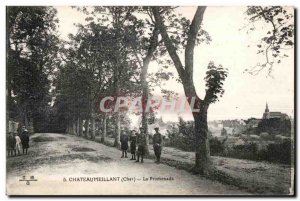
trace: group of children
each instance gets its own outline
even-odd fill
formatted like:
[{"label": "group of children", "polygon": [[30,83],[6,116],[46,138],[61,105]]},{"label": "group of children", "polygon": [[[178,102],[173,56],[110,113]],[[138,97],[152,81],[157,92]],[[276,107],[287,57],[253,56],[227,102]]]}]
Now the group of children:
[{"label": "group of children", "polygon": [[21,150],[23,150],[23,154],[27,154],[27,153],[29,146],[29,134],[27,129],[26,129],[23,125],[21,134],[17,135],[17,133],[10,132],[7,138],[7,147],[8,157],[13,156],[19,155],[21,154]]},{"label": "group of children", "polygon": [[[121,158],[129,158],[127,157],[127,153],[128,147],[129,149],[128,143],[130,140],[130,147],[131,159],[129,160],[135,160],[135,162],[140,162],[140,158],[141,159],[141,163],[143,163],[144,156],[145,156],[147,140],[146,139],[146,135],[145,131],[143,127],[140,128],[140,133],[138,133],[134,130],[131,131],[131,133],[130,137],[123,131],[121,137],[120,135],[120,139],[122,154]],[[160,159],[162,147],[162,136],[159,132],[159,128],[157,126],[155,129],[156,133],[153,136],[153,145],[154,151],[156,158],[156,163],[160,163]]]}]

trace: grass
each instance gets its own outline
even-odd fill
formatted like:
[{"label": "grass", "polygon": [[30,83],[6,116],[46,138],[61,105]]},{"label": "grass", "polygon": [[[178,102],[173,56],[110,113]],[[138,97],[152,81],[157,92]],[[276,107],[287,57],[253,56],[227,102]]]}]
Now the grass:
[{"label": "grass", "polygon": [[[210,172],[210,174],[209,175],[205,175],[204,177],[211,180],[217,181],[224,184],[238,187],[240,189],[248,191],[250,193],[258,194],[263,195],[276,195],[274,194],[283,195],[288,195],[287,189],[280,185],[272,185],[274,184],[266,185],[265,183],[258,181],[254,181],[244,180],[241,177],[233,175],[230,174],[225,171],[215,168]],[[187,171],[193,174],[196,174],[192,171],[193,165],[194,164],[190,163],[171,159],[162,157],[161,159],[161,163],[174,167],[177,169],[179,169]],[[108,140],[101,144],[103,144],[107,146],[113,147],[113,141]],[[152,154],[149,155],[144,157],[150,159],[155,160],[155,156]],[[249,174],[248,173],[249,170],[245,170],[245,174]],[[258,168],[258,170],[264,170],[264,168],[260,167],[262,168]],[[96,140],[98,143],[102,143],[100,141]],[[253,169],[255,170],[250,170],[253,171],[257,171],[257,169]],[[200,174],[199,177],[203,177]]]}]

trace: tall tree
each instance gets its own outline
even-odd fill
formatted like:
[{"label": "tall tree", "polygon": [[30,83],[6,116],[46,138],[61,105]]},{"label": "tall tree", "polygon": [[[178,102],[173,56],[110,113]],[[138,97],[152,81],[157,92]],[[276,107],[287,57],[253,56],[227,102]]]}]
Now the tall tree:
[{"label": "tall tree", "polygon": [[211,62],[208,67],[209,69],[206,78],[207,83],[206,86],[207,88],[205,97],[202,100],[197,94],[193,80],[194,56],[194,48],[197,42],[197,38],[206,8],[205,6],[198,7],[194,16],[192,22],[187,21],[183,21],[187,29],[186,36],[186,43],[183,44],[185,60],[184,66],[181,61],[178,54],[175,41],[169,36],[167,27],[164,23],[165,19],[163,15],[169,14],[170,10],[169,8],[161,7],[153,7],[152,9],[157,26],[160,31],[162,37],[165,45],[182,82],[185,94],[190,104],[194,97],[195,99],[194,109],[198,109],[200,112],[192,112],[195,123],[195,162],[194,171],[199,173],[206,174],[210,171],[211,166],[208,137],[207,114],[209,105],[213,102],[217,100],[218,94],[223,92],[222,85],[227,75],[227,71],[221,66],[217,67]]},{"label": "tall tree", "polygon": [[[146,133],[146,153],[149,154],[149,134],[148,125],[153,115],[154,110],[146,111],[147,102],[151,101],[148,96],[152,96],[151,91],[155,87],[159,86],[160,88],[162,82],[169,79],[172,75],[172,73],[168,73],[164,71],[160,71],[154,74],[148,73],[150,63],[154,60],[161,65],[166,63],[170,60],[165,57],[166,51],[162,40],[158,38],[159,32],[157,28],[151,11],[151,7],[138,7],[132,8],[131,12],[126,14],[130,17],[131,26],[126,27],[126,37],[129,42],[130,48],[130,52],[132,55],[132,61],[137,63],[140,69],[139,78],[137,82],[141,84],[140,85],[142,90],[141,94],[137,93],[137,95],[141,95],[142,104],[141,119],[141,124],[143,128]],[[161,90],[163,94],[167,91]],[[165,65],[164,68],[168,68]],[[139,113],[136,114],[140,115]]]}]

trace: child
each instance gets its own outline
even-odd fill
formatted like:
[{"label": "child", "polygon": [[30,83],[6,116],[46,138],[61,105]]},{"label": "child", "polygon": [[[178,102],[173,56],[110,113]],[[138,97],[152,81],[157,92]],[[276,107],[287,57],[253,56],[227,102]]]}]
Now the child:
[{"label": "child", "polygon": [[122,157],[123,159],[125,154],[125,158],[129,158],[127,157],[128,143],[128,137],[126,133],[124,132],[126,131],[122,131],[122,135],[121,135],[120,139],[121,145],[122,155],[121,159]]},{"label": "child", "polygon": [[8,137],[7,142],[8,156],[15,156],[16,154],[15,145],[16,147],[16,141],[14,136],[12,132],[10,132]]},{"label": "child", "polygon": [[140,130],[140,134],[137,137],[138,150],[137,153],[137,160],[134,162],[139,162],[140,157],[141,159],[141,163],[145,162],[143,161],[145,153],[146,149],[145,151],[146,141],[146,137],[144,129],[141,126]]},{"label": "child", "polygon": [[16,149],[18,153],[19,156],[21,152],[21,140],[19,136],[15,133],[14,136],[15,134],[16,145]]},{"label": "child", "polygon": [[21,139],[23,151],[23,155],[25,153],[27,156],[27,151],[29,147],[29,136],[27,128],[26,130],[25,128],[21,135]]},{"label": "child", "polygon": [[136,132],[135,130],[132,130],[132,133],[130,139],[131,143],[130,144],[130,148],[131,154],[132,156],[130,160],[136,160],[136,153],[135,155],[136,151],[136,143],[137,139]]}]

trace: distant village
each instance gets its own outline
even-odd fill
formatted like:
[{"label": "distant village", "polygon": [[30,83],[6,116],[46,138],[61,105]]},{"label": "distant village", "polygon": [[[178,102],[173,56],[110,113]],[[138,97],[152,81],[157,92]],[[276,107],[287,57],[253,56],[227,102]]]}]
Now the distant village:
[{"label": "distant village", "polygon": [[[230,147],[239,145],[243,145],[251,143],[255,143],[258,145],[258,149],[265,149],[268,144],[284,142],[282,141],[286,140],[290,140],[292,135],[293,130],[294,120],[284,113],[270,111],[268,104],[266,104],[265,110],[262,114],[262,119],[254,118],[250,118],[246,120],[241,119],[227,120],[217,120],[208,122],[209,133],[211,138],[216,138],[224,143]],[[168,139],[168,130],[171,130],[172,126],[178,124],[174,122],[164,122],[162,118],[157,119],[155,124],[149,125],[149,129],[150,135],[156,126],[160,126],[160,132]]]}]

